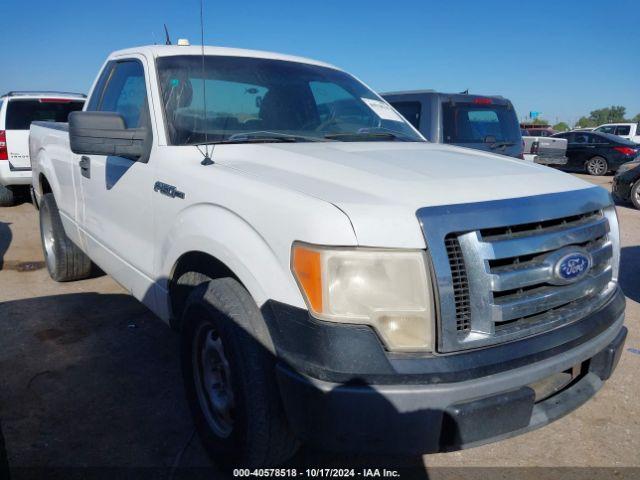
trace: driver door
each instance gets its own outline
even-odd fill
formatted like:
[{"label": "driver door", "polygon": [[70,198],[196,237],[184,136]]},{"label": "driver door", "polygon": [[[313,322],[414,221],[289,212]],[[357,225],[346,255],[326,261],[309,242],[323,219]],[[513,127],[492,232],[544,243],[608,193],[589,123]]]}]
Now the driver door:
[{"label": "driver door", "polygon": [[[145,295],[151,283],[154,249],[153,241],[154,221],[152,202],[154,179],[154,162],[145,163],[117,156],[79,155],[77,159],[81,186],[81,228],[84,234],[88,254],[97,264],[140,299]],[[144,56],[135,57],[114,61],[100,90],[91,96],[98,95],[87,110],[119,113],[124,119],[127,128],[146,128],[153,131],[149,98],[148,67]]]}]

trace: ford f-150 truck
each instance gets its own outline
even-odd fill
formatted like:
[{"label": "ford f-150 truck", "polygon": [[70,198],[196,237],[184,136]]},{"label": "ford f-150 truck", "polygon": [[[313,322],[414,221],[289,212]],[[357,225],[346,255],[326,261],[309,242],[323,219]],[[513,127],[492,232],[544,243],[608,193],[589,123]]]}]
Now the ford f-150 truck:
[{"label": "ford f-150 truck", "polygon": [[70,114],[69,124],[37,123],[31,127],[30,146],[43,247],[50,275],[59,282],[86,278],[95,263],[180,333],[184,383],[194,422],[205,447],[221,465],[267,466],[286,461],[301,441],[340,451],[417,454],[466,448],[525,432],[553,421],[587,401],[613,373],[625,341],[624,298],[618,285],[619,233],[615,209],[607,191],[553,169],[486,152],[428,142],[376,93],[352,76],[329,64],[278,54],[222,48],[185,46],[149,46],[115,52],[107,59],[94,84],[83,111]]}]

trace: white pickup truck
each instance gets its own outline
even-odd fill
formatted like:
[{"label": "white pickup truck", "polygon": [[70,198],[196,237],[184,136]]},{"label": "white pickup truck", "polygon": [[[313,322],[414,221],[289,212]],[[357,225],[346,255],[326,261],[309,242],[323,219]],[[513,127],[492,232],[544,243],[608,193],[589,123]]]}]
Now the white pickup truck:
[{"label": "white pickup truck", "polygon": [[33,124],[29,139],[46,265],[55,281],[86,278],[94,262],[181,334],[185,387],[195,425],[207,450],[224,467],[277,465],[291,456],[301,441],[344,452],[420,453],[455,450],[501,439],[547,424],[586,402],[610,376],[620,357],[627,331],[623,325],[625,301],[618,284],[619,232],[615,209],[608,192],[553,169],[494,154],[428,142],[374,91],[336,67],[306,59],[264,52],[205,47],[165,46],[150,46],[115,52],[108,58],[94,84],[83,112],[72,113],[67,124]]},{"label": "white pickup truck", "polygon": [[545,135],[541,136],[530,135],[528,130],[522,130],[522,137],[524,148],[524,158],[532,157],[534,162],[539,164],[551,166],[562,166],[568,164],[568,158],[566,154],[568,145],[568,140],[561,138],[556,138]]}]

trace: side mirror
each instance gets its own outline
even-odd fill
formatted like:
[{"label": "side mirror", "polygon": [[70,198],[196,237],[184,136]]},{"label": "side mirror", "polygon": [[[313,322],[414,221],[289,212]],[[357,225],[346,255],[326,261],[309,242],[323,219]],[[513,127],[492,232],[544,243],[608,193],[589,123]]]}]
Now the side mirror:
[{"label": "side mirror", "polygon": [[69,131],[70,147],[73,153],[91,155],[118,156],[138,161],[144,157],[148,147],[151,134],[146,128],[126,128],[124,119],[120,114],[109,112],[92,112],[76,111],[69,114]]}]

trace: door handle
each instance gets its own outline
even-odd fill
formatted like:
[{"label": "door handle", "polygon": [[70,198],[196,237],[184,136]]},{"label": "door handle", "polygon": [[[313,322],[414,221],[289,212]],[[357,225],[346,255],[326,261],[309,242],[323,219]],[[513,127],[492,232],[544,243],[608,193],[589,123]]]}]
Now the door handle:
[{"label": "door handle", "polygon": [[90,178],[90,157],[84,156],[82,156],[79,162],[80,169],[81,171],[81,175],[85,177],[86,178]]}]

